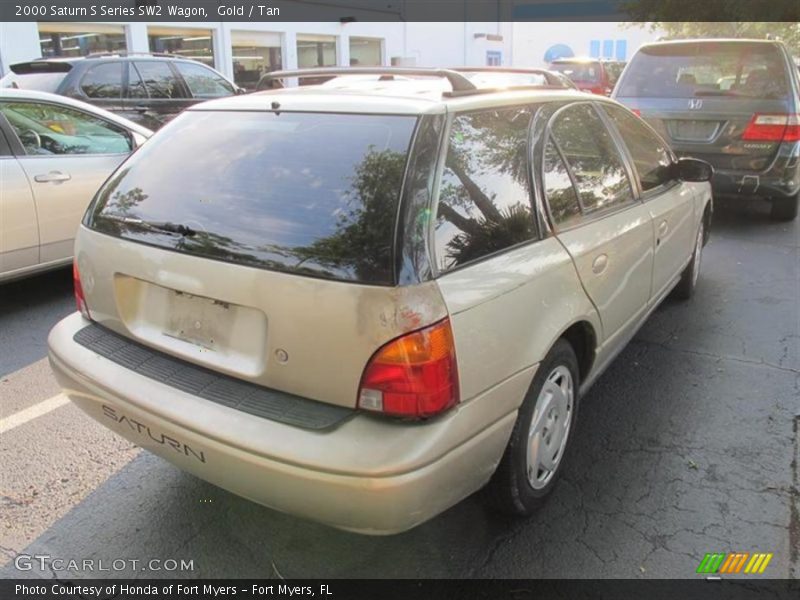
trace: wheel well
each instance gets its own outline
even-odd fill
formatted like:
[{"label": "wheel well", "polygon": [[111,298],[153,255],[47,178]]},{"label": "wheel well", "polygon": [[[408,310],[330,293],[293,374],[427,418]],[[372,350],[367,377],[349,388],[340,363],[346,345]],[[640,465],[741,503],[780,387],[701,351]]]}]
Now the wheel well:
[{"label": "wheel well", "polygon": [[712,216],[712,203],[709,201],[706,205],[703,216],[704,235],[704,239],[703,241],[704,245],[708,242],[710,235]]},{"label": "wheel well", "polygon": [[569,327],[561,336],[572,346],[578,360],[580,381],[585,381],[587,376],[591,369],[595,357],[596,341],[596,337],[595,332],[591,324],[585,321],[581,321]]}]

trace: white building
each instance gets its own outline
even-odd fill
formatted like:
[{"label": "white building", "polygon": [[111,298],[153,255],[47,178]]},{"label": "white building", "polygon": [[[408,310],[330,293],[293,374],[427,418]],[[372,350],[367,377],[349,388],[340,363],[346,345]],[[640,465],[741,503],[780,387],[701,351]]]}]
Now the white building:
[{"label": "white building", "polygon": [[543,66],[556,55],[596,56],[627,60],[641,43],[654,39],[657,35],[638,28],[624,28],[614,22],[575,23],[547,22],[331,22],[136,22],[132,23],[64,22],[0,22],[0,73],[7,74],[9,65],[43,56],[80,56],[95,52],[113,51],[174,53],[204,61],[246,87],[257,80],[263,71],[283,68],[359,65],[476,66],[487,65]]}]

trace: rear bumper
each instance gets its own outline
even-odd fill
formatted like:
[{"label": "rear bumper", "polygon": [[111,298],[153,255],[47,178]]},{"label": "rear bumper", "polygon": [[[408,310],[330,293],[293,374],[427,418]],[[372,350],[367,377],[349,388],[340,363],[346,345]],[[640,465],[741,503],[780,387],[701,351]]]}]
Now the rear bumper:
[{"label": "rear bumper", "polygon": [[772,164],[766,170],[749,172],[737,171],[716,170],[712,182],[712,187],[716,196],[731,196],[765,198],[782,198],[795,196],[800,190],[800,142],[792,144],[783,144]]},{"label": "rear bumper", "polygon": [[515,394],[522,400],[535,368],[522,372],[435,421],[413,424],[397,422],[358,413],[334,430],[321,432],[301,429],[221,406],[137,374],[77,344],[72,337],[88,323],[77,312],[58,323],[49,335],[50,363],[66,395],[87,414],[120,435],[197,476],[234,493],[280,511],[315,520],[342,529],[371,534],[390,534],[410,529],[450,507],[485,484],[501,458],[516,417],[516,410],[501,416],[492,415],[492,408],[502,404],[497,398]]}]

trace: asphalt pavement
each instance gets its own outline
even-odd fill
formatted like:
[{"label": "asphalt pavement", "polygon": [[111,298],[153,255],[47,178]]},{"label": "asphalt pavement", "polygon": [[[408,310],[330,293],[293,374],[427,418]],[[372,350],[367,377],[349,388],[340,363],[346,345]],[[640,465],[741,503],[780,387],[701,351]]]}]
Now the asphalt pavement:
[{"label": "asphalt pavement", "polygon": [[[584,399],[571,453],[562,481],[545,507],[529,520],[508,519],[492,513],[475,495],[419,528],[397,536],[372,538],[342,532],[274,512],[205,483],[118,438],[62,400],[46,361],[46,334],[52,324],[73,310],[70,273],[63,271],[0,287],[0,423],[14,426],[0,435],[0,577],[82,577],[105,576],[162,577],[449,577],[692,578],[705,552],[773,552],[766,576],[800,578],[800,488],[798,482],[800,423],[800,223],[771,223],[763,209],[719,208],[693,301],[666,301]],[[93,570],[16,569],[14,557],[20,554],[92,562]],[[186,570],[172,570],[171,560],[187,562]]]}]

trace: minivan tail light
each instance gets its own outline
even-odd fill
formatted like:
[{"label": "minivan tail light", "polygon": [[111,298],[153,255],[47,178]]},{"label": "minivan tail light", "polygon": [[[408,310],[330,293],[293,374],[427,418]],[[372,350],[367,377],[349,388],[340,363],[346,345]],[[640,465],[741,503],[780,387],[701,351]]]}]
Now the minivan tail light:
[{"label": "minivan tail light", "polygon": [[358,404],[361,409],[380,412],[390,415],[417,418],[430,417],[445,411],[457,404],[459,400],[458,377],[454,343],[449,318],[445,319],[431,326],[406,334],[387,343],[372,356],[363,373],[359,390]]},{"label": "minivan tail light", "polygon": [[800,115],[796,114],[761,114],[757,113],[753,115],[742,136],[742,140],[747,141],[786,142],[793,142],[800,141]]},{"label": "minivan tail light", "polygon": [[91,319],[87,303],[86,302],[84,293],[81,282],[80,274],[77,263],[77,258],[73,262],[73,275],[74,293],[78,311],[87,319]]}]

